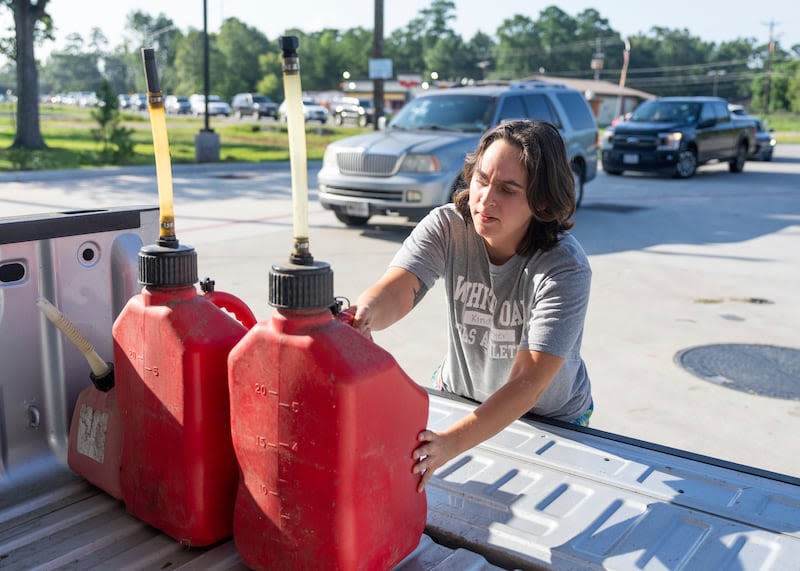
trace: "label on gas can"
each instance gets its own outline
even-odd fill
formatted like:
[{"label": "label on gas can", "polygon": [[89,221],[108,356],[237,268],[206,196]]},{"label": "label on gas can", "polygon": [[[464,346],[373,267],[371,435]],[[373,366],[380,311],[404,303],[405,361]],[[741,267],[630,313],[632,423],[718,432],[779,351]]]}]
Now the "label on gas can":
[{"label": "label on gas can", "polygon": [[104,411],[95,409],[87,404],[83,404],[80,409],[76,447],[78,453],[85,455],[102,464],[104,460],[105,443],[108,424],[108,413]]}]

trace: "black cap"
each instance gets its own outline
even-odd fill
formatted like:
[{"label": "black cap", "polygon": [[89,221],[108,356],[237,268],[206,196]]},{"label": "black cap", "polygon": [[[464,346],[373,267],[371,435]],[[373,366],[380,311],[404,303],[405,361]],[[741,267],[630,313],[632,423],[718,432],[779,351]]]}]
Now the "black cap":
[{"label": "black cap", "polygon": [[299,40],[297,36],[281,36],[278,40],[279,46],[282,51],[282,55],[284,58],[291,57],[297,57],[297,49],[299,46]]},{"label": "black cap", "polygon": [[157,244],[153,244],[141,247],[138,257],[138,280],[141,285],[157,287],[177,287],[194,285],[198,280],[197,255],[193,247],[186,245],[179,245],[175,247],[167,247]]},{"label": "black cap", "polygon": [[269,304],[280,309],[318,309],[329,308],[335,303],[333,283],[333,273],[329,265],[324,262],[315,262],[310,265],[300,265],[290,263],[286,265],[273,265],[269,274]]}]

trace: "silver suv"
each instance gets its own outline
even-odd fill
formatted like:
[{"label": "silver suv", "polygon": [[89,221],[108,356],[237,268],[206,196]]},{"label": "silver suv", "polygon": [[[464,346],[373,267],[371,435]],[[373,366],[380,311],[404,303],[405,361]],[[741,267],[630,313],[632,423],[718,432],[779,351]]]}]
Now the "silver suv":
[{"label": "silver suv", "polygon": [[559,84],[519,82],[508,85],[459,88],[439,90],[417,97],[404,106],[384,131],[354,136],[331,143],[326,150],[322,167],[318,174],[319,199],[322,206],[333,211],[339,220],[349,226],[364,226],[373,214],[401,215],[417,222],[434,207],[450,202],[455,189],[463,185],[460,176],[466,155],[474,150],[482,133],[503,121],[520,118],[528,118],[548,121],[558,128],[565,141],[576,184],[576,200],[581,203],[584,183],[595,179],[597,168],[598,128],[588,105],[581,93]]}]

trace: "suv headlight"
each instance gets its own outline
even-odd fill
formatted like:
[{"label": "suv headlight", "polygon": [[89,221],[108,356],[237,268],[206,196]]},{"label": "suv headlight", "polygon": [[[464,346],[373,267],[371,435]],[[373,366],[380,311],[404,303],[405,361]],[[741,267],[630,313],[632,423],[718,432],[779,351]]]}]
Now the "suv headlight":
[{"label": "suv headlight", "polygon": [[680,148],[680,144],[682,139],[682,132],[671,132],[669,133],[659,133],[658,140],[657,150],[664,151],[676,151]]},{"label": "suv headlight", "polygon": [[335,149],[329,145],[326,149],[324,153],[323,160],[323,167],[326,168],[338,169],[337,153]]},{"label": "suv headlight", "polygon": [[439,161],[435,156],[427,154],[407,154],[403,160],[399,169],[400,171],[409,172],[427,173],[438,172],[441,170],[441,165]]}]

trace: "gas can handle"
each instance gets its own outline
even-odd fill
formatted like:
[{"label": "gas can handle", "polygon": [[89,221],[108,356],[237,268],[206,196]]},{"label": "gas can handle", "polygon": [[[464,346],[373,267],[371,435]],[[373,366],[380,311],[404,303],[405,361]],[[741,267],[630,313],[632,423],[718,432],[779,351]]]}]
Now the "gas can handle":
[{"label": "gas can handle", "polygon": [[243,326],[249,330],[257,323],[257,319],[250,308],[246,305],[244,301],[230,293],[214,290],[214,281],[207,277],[201,284],[201,288],[204,296],[218,307],[231,313]]}]

